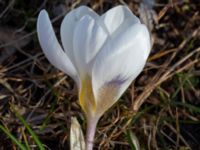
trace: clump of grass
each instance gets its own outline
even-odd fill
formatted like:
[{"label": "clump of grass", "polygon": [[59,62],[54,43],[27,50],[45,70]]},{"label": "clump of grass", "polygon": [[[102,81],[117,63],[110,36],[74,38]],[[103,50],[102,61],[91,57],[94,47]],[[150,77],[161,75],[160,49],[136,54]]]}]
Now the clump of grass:
[{"label": "clump of grass", "polygon": [[[36,134],[35,133],[23,118],[17,111],[17,109],[16,111],[14,107],[11,103],[11,109],[12,109],[14,113],[26,129],[28,131],[36,145],[39,150],[45,150],[44,146],[43,145]],[[14,143],[22,150],[29,150],[31,149],[26,137],[25,133],[23,131],[22,133],[24,141],[25,144],[24,144],[13,135],[12,134],[7,128],[1,125],[0,124],[0,128],[13,142]]]}]

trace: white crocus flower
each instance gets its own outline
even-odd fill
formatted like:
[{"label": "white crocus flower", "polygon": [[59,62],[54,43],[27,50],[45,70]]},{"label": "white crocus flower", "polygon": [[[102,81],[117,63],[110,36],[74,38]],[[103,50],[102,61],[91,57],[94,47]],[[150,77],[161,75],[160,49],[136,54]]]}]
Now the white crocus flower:
[{"label": "white crocus flower", "polygon": [[53,65],[73,78],[78,86],[79,92],[79,102],[86,115],[88,122],[87,143],[87,149],[92,149],[92,142],[97,122],[104,112],[112,106],[120,97],[132,82],[139,74],[142,70],[145,64],[151,48],[149,33],[145,25],[141,24],[139,19],[131,12],[127,6],[118,6],[111,9],[101,16],[97,14],[91,9],[85,6],[81,6],[73,10],[67,14],[62,22],[60,34],[63,48],[60,45],[53,30],[50,20],[46,11],[42,10],[39,15],[37,23],[37,31],[40,44],[44,53],[47,58]]}]

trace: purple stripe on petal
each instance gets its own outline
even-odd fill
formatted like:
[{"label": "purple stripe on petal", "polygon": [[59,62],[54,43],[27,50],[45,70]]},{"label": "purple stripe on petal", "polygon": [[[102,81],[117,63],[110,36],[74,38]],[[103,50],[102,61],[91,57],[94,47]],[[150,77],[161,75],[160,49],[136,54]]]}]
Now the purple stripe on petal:
[{"label": "purple stripe on petal", "polygon": [[129,78],[118,75],[119,76],[117,76],[110,81],[105,84],[110,85],[120,86],[121,85],[129,79]]}]

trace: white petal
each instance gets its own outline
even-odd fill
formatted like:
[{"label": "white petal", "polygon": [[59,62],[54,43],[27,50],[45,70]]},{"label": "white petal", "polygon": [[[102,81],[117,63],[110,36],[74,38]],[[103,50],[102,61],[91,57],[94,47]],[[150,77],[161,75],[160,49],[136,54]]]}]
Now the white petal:
[{"label": "white petal", "polygon": [[58,41],[53,30],[53,28],[48,15],[46,11],[44,10],[42,10],[39,15],[37,22],[37,31],[40,44],[45,55],[50,62],[57,68],[61,70],[72,77],[74,79],[76,78],[77,74],[75,69],[73,65],[66,54],[65,54],[60,45],[58,42]]},{"label": "white petal", "polygon": [[73,42],[74,30],[77,23],[83,16],[88,15],[92,17],[93,18],[97,19],[99,16],[91,9],[85,6],[81,6],[77,8],[68,13],[63,20],[61,25],[61,29],[60,34],[61,32],[61,38],[62,44],[64,48],[65,51],[70,58],[73,64],[74,62],[73,44]]},{"label": "white petal", "polygon": [[107,38],[107,34],[99,24],[91,17],[87,15],[83,17],[82,17],[80,21],[78,22],[74,32],[74,38],[73,40],[74,52],[75,59],[80,75],[81,73],[86,74],[90,74],[91,66],[91,62],[98,52],[101,49],[105,42]]},{"label": "white petal", "polygon": [[[106,102],[106,105],[111,105],[108,108],[119,98],[130,84],[139,74],[142,70],[145,64],[150,51],[150,40],[149,33],[147,29],[144,25],[140,24],[136,24],[132,26],[112,39],[107,44],[96,57],[95,63],[93,67],[92,76],[92,83],[95,99],[100,105],[106,97],[100,97],[107,94],[103,93],[102,95],[102,90],[105,91],[104,89],[108,88],[110,92],[113,96],[110,102]],[[114,94],[111,90],[114,89]],[[109,93],[107,93],[108,98]]]},{"label": "white petal", "polygon": [[128,19],[131,19],[133,23],[140,23],[140,20],[134,15],[133,14],[127,6],[119,6],[115,7],[106,12],[105,14],[101,16],[100,20],[104,23],[107,29],[110,34],[114,33],[118,28],[121,25]]}]

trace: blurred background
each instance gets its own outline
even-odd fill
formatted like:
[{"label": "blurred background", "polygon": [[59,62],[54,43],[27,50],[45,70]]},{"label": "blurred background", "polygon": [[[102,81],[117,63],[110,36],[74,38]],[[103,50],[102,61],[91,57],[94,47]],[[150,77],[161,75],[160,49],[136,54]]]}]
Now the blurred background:
[{"label": "blurred background", "polygon": [[[69,149],[69,138],[70,120],[71,116],[76,116],[84,131],[86,126],[84,115],[78,104],[77,97],[77,89],[72,79],[52,66],[43,55],[36,34],[36,23],[38,14],[41,9],[46,9],[52,21],[58,39],[60,39],[60,23],[67,12],[81,5],[87,5],[101,15],[109,9],[118,5],[126,5],[147,25],[151,35],[153,47],[145,69],[116,104],[108,111],[104,115],[99,122],[96,133],[95,144],[95,149],[104,150],[134,150],[133,143],[133,132],[138,139],[142,150],[200,150],[200,32],[200,0],[86,0],[0,0],[0,126],[0,150],[13,150],[20,149],[15,140],[32,149],[38,150],[38,144],[30,130],[36,134],[40,142],[44,145],[45,149],[56,150],[65,150]],[[134,112],[134,104],[138,101],[145,101],[137,113]]]}]

